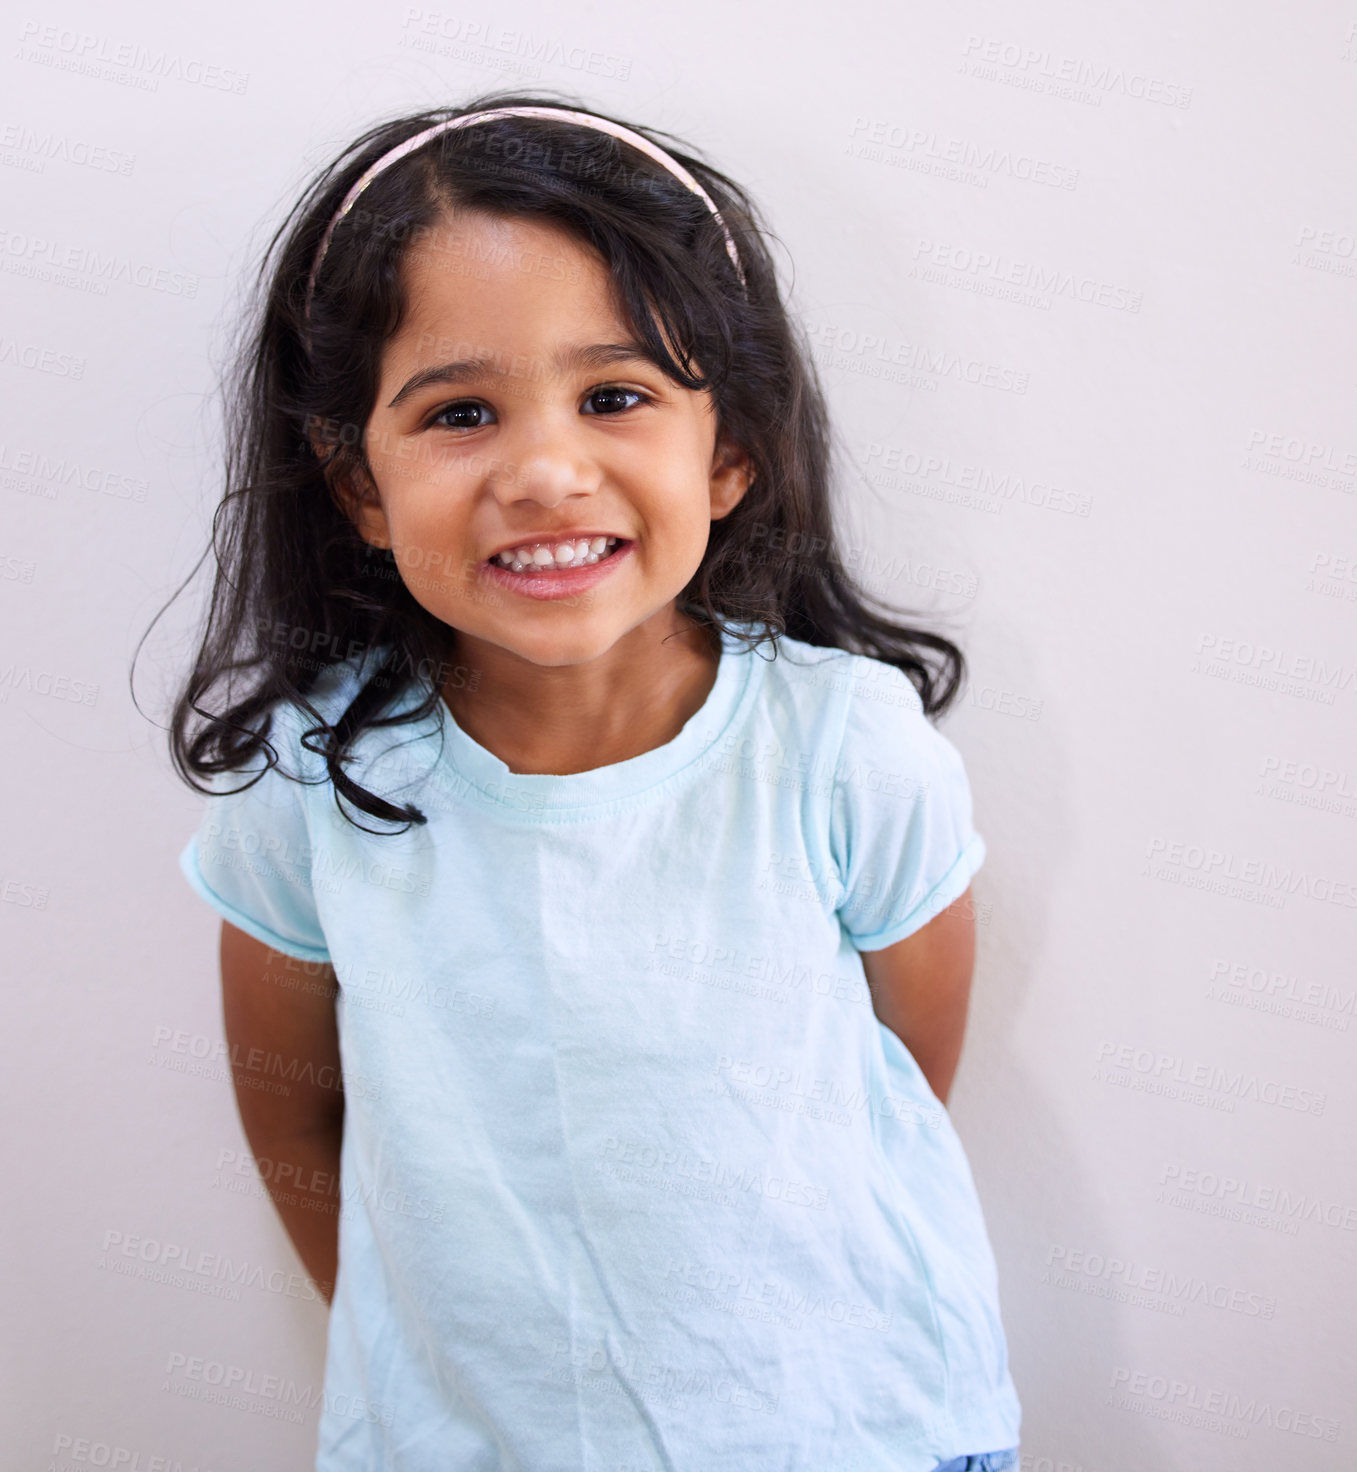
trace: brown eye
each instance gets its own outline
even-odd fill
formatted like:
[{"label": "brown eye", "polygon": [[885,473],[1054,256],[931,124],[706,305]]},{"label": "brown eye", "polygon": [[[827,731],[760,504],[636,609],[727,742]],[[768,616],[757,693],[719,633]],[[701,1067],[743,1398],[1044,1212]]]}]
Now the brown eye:
[{"label": "brown eye", "polygon": [[437,426],[452,429],[472,429],[482,427],[482,422],[473,422],[467,417],[490,412],[487,406],[476,401],[460,401],[440,409],[430,422],[431,426]]},{"label": "brown eye", "polygon": [[[636,391],[618,387],[606,387],[592,390],[585,400],[586,404],[601,400],[606,401],[604,408],[601,412],[608,415],[633,406],[618,401],[622,399],[631,399],[641,402],[646,401],[646,396]],[[596,410],[588,412],[600,412]]]}]

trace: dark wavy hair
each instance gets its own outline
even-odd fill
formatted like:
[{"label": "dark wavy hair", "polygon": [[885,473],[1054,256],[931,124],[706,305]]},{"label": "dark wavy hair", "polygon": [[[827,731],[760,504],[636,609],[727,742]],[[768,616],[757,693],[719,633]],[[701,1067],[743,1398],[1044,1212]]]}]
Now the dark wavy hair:
[{"label": "dark wavy hair", "polygon": [[[212,792],[202,779],[243,768],[263,752],[267,768],[279,763],[269,735],[274,704],[288,701],[308,716],[302,744],[323,756],[336,798],[389,823],[425,822],[414,806],[399,807],[357,784],[342,767],[356,740],[370,728],[423,720],[440,704],[438,681],[428,681],[424,699],[392,714],[394,697],[425,670],[446,668],[456,633],[421,606],[395,572],[391,554],[368,547],[330,493],[331,474],[371,474],[362,434],[374,404],[383,347],[402,321],[402,257],[451,206],[550,223],[597,252],[611,273],[619,314],[673,382],[712,394],[720,441],[737,444],[752,460],[753,483],[733,512],[713,522],[706,553],[677,605],[700,626],[776,650],[779,636],[875,657],[911,679],[930,717],[948,708],[965,675],[963,653],[942,634],[900,624],[895,611],[856,585],[841,561],[831,511],[831,430],[824,398],[805,338],[783,302],[758,208],[742,188],[671,136],[597,112],[665,147],[712,195],[733,237],[748,284],[742,289],[719,226],[701,199],[636,148],[565,120],[502,118],[440,135],[376,177],[335,231],[304,318],[308,277],[324,230],[353,183],[384,153],[440,120],[485,108],[527,105],[594,111],[568,97],[494,91],[458,107],[407,115],[369,129],[313,179],[263,252],[226,388],[226,481],[208,546],[173,601],[213,553],[215,577],[194,662],[176,697],[169,729],[173,765],[190,787]],[[332,724],[310,698],[328,668],[352,658],[354,649],[381,652],[355,697]]]}]

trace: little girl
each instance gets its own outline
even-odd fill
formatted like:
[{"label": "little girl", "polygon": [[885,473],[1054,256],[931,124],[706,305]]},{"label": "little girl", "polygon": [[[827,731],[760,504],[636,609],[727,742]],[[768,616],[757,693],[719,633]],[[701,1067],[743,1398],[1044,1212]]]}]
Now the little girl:
[{"label": "little girl", "polygon": [[1016,1468],[1021,1409],[1010,1376],[992,1252],[966,1155],[943,1106],[962,1044],[975,935],[968,886],[984,855],[961,757],[929,722],[954,696],[964,665],[953,643],[872,611],[845,571],[832,526],[827,412],[748,194],[707,163],[568,99],[500,94],[371,129],[320,176],[274,238],[233,411],[227,491],[215,523],[216,580],[201,646],[171,724],[177,768],[211,799],[182,867],[220,916],[225,1023],[244,1130],[304,1264],[332,1307],[317,1469],[403,1472],[930,1472]]}]

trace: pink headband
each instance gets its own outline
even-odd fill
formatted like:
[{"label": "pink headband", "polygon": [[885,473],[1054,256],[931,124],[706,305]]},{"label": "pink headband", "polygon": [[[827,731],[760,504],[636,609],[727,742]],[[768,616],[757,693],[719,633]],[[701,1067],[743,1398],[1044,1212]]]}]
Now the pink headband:
[{"label": "pink headband", "polygon": [[731,234],[713,200],[693,176],[665,151],[635,131],[585,112],[553,107],[516,106],[474,112],[443,121],[411,137],[382,156],[362,174],[346,195],[324,232],[308,278],[303,318],[309,318],[316,280],[336,227],[353,206],[362,191],[381,173],[438,135],[483,121],[512,116],[568,120],[610,135],[632,145],[670,172],[703,200],[725,235],[727,252],[744,287],[747,283]]}]

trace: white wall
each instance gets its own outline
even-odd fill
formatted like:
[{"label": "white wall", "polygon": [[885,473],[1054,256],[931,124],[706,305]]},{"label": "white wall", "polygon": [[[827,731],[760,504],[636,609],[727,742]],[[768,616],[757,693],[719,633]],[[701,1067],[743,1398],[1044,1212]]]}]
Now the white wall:
[{"label": "white wall", "polygon": [[[217,485],[212,390],[243,272],[301,178],[371,120],[521,80],[573,90],[595,105],[683,135],[756,191],[794,264],[799,312],[813,325],[851,471],[851,543],[880,589],[946,620],[973,657],[971,693],[942,725],[966,756],[991,857],[974,886],[984,919],[968,1041],[952,1101],[995,1239],[1029,1472],[1268,1472],[1357,1466],[1352,1339],[1357,1202],[1351,1145],[1357,880],[1357,426],[1352,419],[1357,255],[1352,163],[1357,114],[1357,12],[1350,6],[1081,6],[723,4],[447,7],[428,36],[399,4],[62,4],[9,10],[0,113],[1,602],[8,622],[0,664],[0,724],[7,746],[0,924],[7,970],[8,1202],[4,1470],[93,1465],[112,1448],[202,1469],[309,1466],[315,1415],[279,1420],[268,1375],[320,1392],[326,1311],[286,1288],[298,1263],[249,1164],[225,1070],[191,1065],[220,1035],[213,914],[188,891],[175,860],[200,811],[126,687],[134,640],[201,549]],[[223,1298],[206,1276],[142,1277],[178,1254],[229,1254],[278,1277]],[[156,711],[185,652],[186,607],[153,638],[137,690]],[[255,1377],[231,1405],[211,1403],[181,1366],[196,1357]],[[151,285],[99,279],[89,253],[132,264]]]}]

